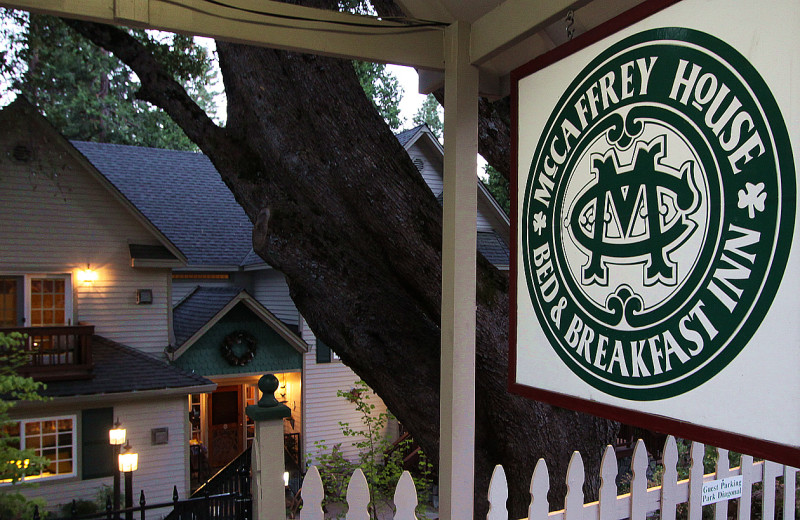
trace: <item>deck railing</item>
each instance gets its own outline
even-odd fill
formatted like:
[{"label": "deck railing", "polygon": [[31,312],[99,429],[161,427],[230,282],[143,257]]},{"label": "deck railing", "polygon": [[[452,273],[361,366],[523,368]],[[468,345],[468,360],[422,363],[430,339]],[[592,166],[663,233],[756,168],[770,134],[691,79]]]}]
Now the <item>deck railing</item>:
[{"label": "deck railing", "polygon": [[0,328],[0,333],[6,333],[19,332],[25,336],[23,349],[27,358],[27,363],[17,371],[22,375],[43,381],[85,379],[91,377],[92,363],[92,337],[94,333],[94,325],[79,325],[77,326],[60,326],[9,328]]}]

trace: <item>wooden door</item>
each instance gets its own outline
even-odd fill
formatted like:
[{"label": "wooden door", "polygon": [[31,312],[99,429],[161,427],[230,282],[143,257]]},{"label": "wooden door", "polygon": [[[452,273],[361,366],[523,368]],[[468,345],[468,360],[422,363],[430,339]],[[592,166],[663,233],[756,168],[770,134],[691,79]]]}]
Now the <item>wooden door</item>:
[{"label": "wooden door", "polygon": [[211,394],[209,408],[209,443],[208,450],[209,464],[213,469],[223,466],[235,458],[243,449],[243,411],[241,385],[220,387]]}]

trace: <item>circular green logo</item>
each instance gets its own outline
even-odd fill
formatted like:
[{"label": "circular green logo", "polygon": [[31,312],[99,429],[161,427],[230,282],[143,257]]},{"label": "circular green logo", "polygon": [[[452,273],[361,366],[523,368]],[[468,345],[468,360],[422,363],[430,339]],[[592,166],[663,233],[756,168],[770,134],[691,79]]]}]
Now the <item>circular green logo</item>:
[{"label": "circular green logo", "polygon": [[610,47],[582,70],[555,106],[539,140],[525,186],[521,221],[523,264],[528,290],[541,326],[552,347],[571,370],[589,384],[606,393],[631,400],[654,400],[675,396],[699,386],[724,368],[746,345],[762,321],[774,297],[786,265],[795,219],[796,185],[791,146],[785,124],[773,96],[753,66],[733,48],[711,35],[684,28],[663,28],[635,34]]}]

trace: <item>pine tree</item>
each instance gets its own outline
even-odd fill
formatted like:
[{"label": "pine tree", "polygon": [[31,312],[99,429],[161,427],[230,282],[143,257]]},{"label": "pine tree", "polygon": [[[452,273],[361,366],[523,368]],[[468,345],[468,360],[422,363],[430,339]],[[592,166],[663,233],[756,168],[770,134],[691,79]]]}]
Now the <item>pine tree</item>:
[{"label": "pine tree", "polygon": [[[141,85],[135,74],[111,53],[96,46],[69,28],[58,18],[5,11],[2,16],[4,26],[11,27],[15,23],[19,30],[5,32],[8,47],[2,71],[10,89],[24,96],[40,110],[62,135],[70,139],[196,151],[196,146],[162,110],[135,97]],[[171,74],[181,83],[204,110],[214,111],[214,102],[207,86],[214,76],[211,60],[206,49],[187,36],[138,31],[128,31],[162,59]]]},{"label": "pine tree", "polygon": [[425,100],[413,118],[414,124],[427,124],[435,136],[441,141],[443,137],[443,110],[436,98],[432,94],[428,94]]}]

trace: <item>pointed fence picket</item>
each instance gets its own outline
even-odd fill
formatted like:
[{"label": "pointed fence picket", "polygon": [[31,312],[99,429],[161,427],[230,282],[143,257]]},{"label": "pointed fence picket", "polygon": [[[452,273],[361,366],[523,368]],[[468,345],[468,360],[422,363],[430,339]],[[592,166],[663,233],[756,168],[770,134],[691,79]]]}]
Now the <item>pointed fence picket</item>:
[{"label": "pointed fence picket", "polygon": [[[783,478],[783,520],[795,520],[797,469],[768,461],[754,462],[752,456],[742,455],[740,467],[730,468],[727,450],[719,449],[715,473],[703,474],[704,445],[693,442],[690,448],[691,465],[688,479],[678,481],[679,453],[675,439],[669,436],[664,447],[662,485],[648,488],[647,472],[649,461],[643,441],[639,440],[634,450],[631,465],[633,475],[629,493],[619,495],[616,483],[618,465],[613,447],[607,446],[601,463],[599,501],[584,503],[583,485],[585,480],[584,465],[580,453],[573,452],[566,477],[567,489],[564,510],[550,512],[547,497],[550,484],[549,471],[543,458],[537,462],[530,484],[531,501],[527,520],[643,520],[657,512],[661,520],[676,520],[678,505],[687,503],[688,520],[703,520],[702,487],[704,482],[739,475],[743,477],[742,493],[735,516],[741,520],[750,520],[753,484],[761,483],[762,505],[758,519],[775,519],[777,479]],[[300,513],[300,520],[323,520],[324,489],[317,467],[310,467],[302,487],[303,508]],[[358,468],[348,484],[346,520],[368,520],[369,490],[363,472]],[[508,516],[506,505],[508,494],[506,475],[502,467],[496,466],[488,489],[489,510],[486,520],[506,520]],[[396,510],[393,520],[416,520],[417,493],[409,472],[404,472],[396,488],[394,499]],[[715,520],[728,519],[730,501],[723,501],[705,507],[712,508]]]}]

